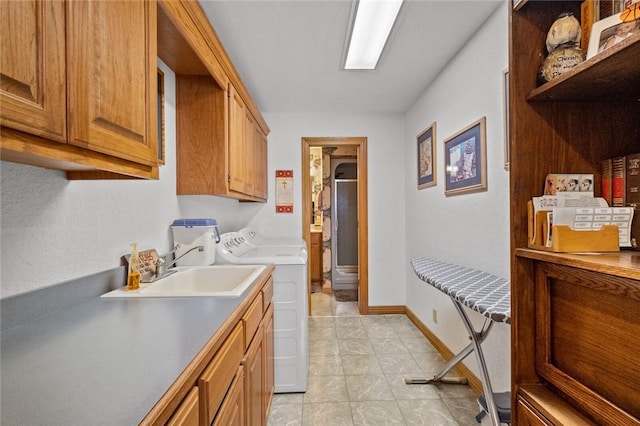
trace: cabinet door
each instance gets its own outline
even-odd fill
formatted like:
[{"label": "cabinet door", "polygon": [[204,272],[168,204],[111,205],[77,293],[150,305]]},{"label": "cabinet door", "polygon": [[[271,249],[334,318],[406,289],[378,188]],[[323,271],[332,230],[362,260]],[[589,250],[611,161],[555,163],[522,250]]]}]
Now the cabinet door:
[{"label": "cabinet door", "polygon": [[156,2],[152,0],[138,1],[71,1],[67,3],[67,43],[69,94],[69,143],[78,146],[124,159],[152,166],[157,164],[157,116],[156,111],[157,79]]},{"label": "cabinet door", "polygon": [[35,1],[0,1],[0,26],[4,35],[0,38],[0,102],[2,106],[0,123],[4,126],[60,142],[66,142],[66,125],[65,24],[64,4],[60,1]]},{"label": "cabinet door", "polygon": [[[640,364],[637,359],[640,330],[638,300],[633,295],[637,295],[640,281],[549,263],[539,262],[536,266],[536,282],[535,286],[536,302],[536,351],[535,358],[537,372],[560,393],[577,405],[601,425],[639,424],[640,412]],[[637,421],[629,423],[632,418]]]},{"label": "cabinet door", "polygon": [[240,366],[227,395],[213,423],[213,426],[245,426],[244,417],[245,404],[244,397],[244,380],[243,367]]},{"label": "cabinet door", "polygon": [[268,195],[268,177],[267,160],[268,156],[267,151],[267,139],[257,125],[254,126],[255,148],[255,157],[254,161],[255,167],[255,195],[260,198],[266,200]]},{"label": "cabinet door", "polygon": [[270,305],[264,317],[264,340],[263,345],[264,349],[263,354],[263,372],[264,376],[263,381],[264,388],[262,397],[264,418],[268,419],[269,412],[274,389],[274,329],[273,331],[274,320],[273,305]]},{"label": "cabinet door", "polygon": [[244,163],[245,175],[245,190],[248,195],[256,196],[256,184],[257,172],[256,168],[257,154],[258,156],[255,135],[255,126],[253,118],[247,108],[245,108],[245,136],[244,140],[246,156]]},{"label": "cabinet door", "polygon": [[199,426],[199,402],[198,389],[196,385],[189,393],[181,403],[167,423],[167,426]]},{"label": "cabinet door", "polygon": [[215,355],[198,380],[199,397],[200,397],[201,420],[206,424],[210,424],[218,411],[233,380],[236,373],[237,367],[243,360],[244,347],[243,342],[244,328],[240,322]]},{"label": "cabinet door", "polygon": [[310,267],[311,281],[316,282],[322,282],[323,277],[322,270],[322,232],[311,232],[310,255]]},{"label": "cabinet door", "polygon": [[518,421],[518,424],[524,426],[551,426],[551,424],[545,420],[543,416],[535,412],[530,408],[520,399],[517,402],[516,408]]},{"label": "cabinet door", "polygon": [[263,379],[263,350],[264,352],[263,341],[264,326],[262,323],[246,353],[243,363],[245,373],[246,425],[259,426],[264,425],[266,420],[263,410],[263,403],[262,399],[264,390]]},{"label": "cabinet door", "polygon": [[247,156],[245,139],[246,129],[246,108],[241,98],[234,88],[230,84],[229,95],[229,185],[228,189],[248,195],[245,175],[246,173],[246,162]]}]

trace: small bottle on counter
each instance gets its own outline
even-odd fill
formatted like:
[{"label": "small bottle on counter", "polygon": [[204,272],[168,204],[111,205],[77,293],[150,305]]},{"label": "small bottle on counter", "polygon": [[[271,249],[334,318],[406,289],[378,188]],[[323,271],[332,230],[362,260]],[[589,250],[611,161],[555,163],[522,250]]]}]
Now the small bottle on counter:
[{"label": "small bottle on counter", "polygon": [[131,291],[139,289],[140,285],[139,257],[136,243],[131,244],[132,249],[131,254],[129,261],[128,267],[127,286],[127,290]]}]

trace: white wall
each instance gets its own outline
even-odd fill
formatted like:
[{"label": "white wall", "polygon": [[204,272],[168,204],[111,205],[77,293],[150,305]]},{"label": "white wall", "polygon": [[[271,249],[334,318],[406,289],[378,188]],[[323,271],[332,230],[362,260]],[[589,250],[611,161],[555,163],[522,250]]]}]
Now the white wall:
[{"label": "white wall", "polygon": [[[301,238],[302,232],[301,205],[302,201],[301,178],[302,155],[301,148],[303,137],[367,137],[368,160],[369,262],[369,305],[404,305],[404,279],[406,260],[404,252],[404,216],[400,208],[404,203],[403,167],[404,157],[402,116],[372,115],[265,113],[264,117],[272,130],[269,136],[269,201],[251,221],[251,225],[268,236],[284,235]],[[274,203],[275,170],[280,169],[294,169],[294,212],[290,214],[276,214]]]},{"label": "white wall", "polygon": [[[506,4],[497,10],[408,111],[405,116],[405,174],[406,200],[405,204],[407,259],[423,256],[477,268],[508,279],[510,269],[508,200],[509,176],[503,167],[503,118],[502,73],[508,64],[508,24]],[[444,140],[478,119],[486,115],[487,171],[488,190],[484,192],[444,197]],[[449,298],[419,280],[405,261],[407,279],[406,304],[452,351],[457,352],[469,343],[467,334]],[[483,347],[494,387],[498,390],[507,390],[509,386],[510,345],[509,326],[497,324]],[[416,136],[433,122],[437,124],[437,186],[417,191],[417,171]],[[464,363],[478,375],[475,358],[471,355]],[[482,317],[474,312],[470,313],[477,325],[482,323]],[[438,321],[433,323],[432,309],[437,309]]]}]

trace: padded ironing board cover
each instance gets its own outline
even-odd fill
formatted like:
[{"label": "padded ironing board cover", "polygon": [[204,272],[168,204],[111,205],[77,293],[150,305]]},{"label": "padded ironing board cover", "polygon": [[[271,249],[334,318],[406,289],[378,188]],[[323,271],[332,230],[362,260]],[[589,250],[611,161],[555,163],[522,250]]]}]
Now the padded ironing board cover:
[{"label": "padded ironing board cover", "polygon": [[496,322],[510,323],[510,282],[506,280],[482,271],[430,259],[419,257],[411,260],[412,267],[419,278],[471,309]]}]

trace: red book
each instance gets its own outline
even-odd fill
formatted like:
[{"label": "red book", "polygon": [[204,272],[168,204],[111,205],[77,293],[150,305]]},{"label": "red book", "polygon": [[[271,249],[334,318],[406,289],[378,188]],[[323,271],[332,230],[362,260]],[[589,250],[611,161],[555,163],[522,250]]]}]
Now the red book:
[{"label": "red book", "polygon": [[627,206],[638,207],[640,206],[640,153],[626,155],[626,177],[625,175],[626,183],[626,199],[625,201]]},{"label": "red book", "polygon": [[610,207],[612,203],[612,162],[611,158],[606,160],[602,161],[602,168],[601,187],[602,199],[603,197]]},{"label": "red book", "polygon": [[613,158],[612,163],[612,200],[611,207],[625,207],[626,189],[626,156]]}]

